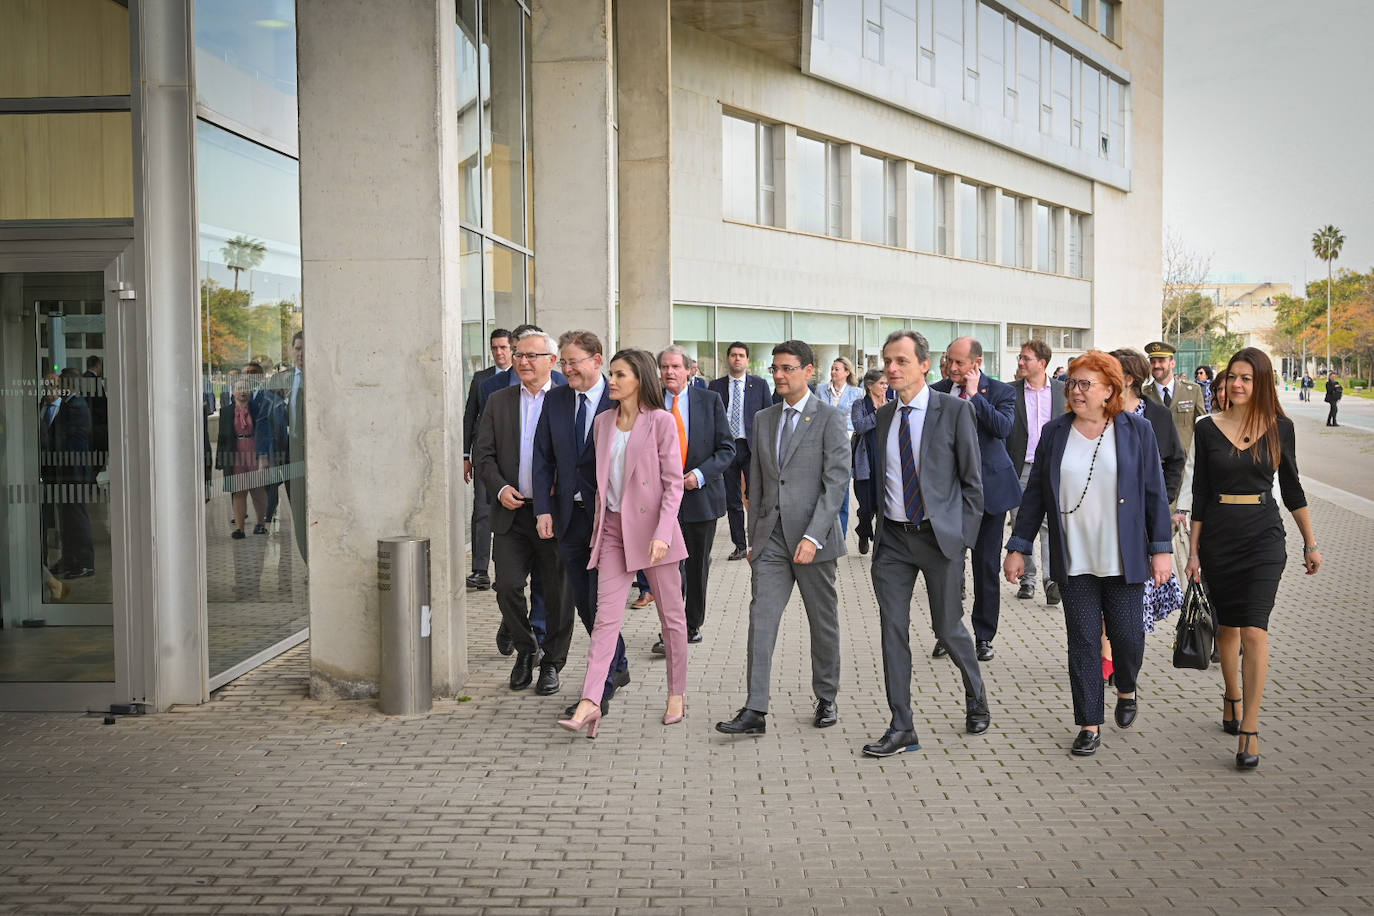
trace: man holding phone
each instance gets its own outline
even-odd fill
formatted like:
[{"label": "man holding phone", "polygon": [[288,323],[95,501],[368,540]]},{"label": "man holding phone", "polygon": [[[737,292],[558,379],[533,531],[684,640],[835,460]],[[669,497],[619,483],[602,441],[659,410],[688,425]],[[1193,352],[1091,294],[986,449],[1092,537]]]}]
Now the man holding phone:
[{"label": "man holding phone", "polygon": [[[540,330],[522,332],[515,344],[512,364],[521,384],[492,393],[482,414],[472,454],[472,465],[491,495],[495,590],[504,626],[514,645],[517,658],[510,677],[510,689],[520,690],[531,685],[535,663],[540,667],[535,692],[545,696],[559,691],[559,673],[565,664],[572,633],[573,606],[555,541],[539,538],[533,506],[533,458],[536,430],[543,410],[545,394],[554,386],[551,376],[558,352],[554,341]],[[546,630],[542,654],[529,618],[529,607],[523,590],[533,569],[538,569],[546,614]]]}]

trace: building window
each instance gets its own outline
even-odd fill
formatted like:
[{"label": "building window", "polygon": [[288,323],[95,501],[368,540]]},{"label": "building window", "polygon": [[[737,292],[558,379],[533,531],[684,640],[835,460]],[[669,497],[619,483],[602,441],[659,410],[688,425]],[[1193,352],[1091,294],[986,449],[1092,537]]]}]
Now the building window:
[{"label": "building window", "polygon": [[1098,31],[1105,37],[1117,43],[1118,39],[1119,0],[1099,0],[1099,14]]},{"label": "building window", "polygon": [[860,218],[860,237],[863,241],[877,243],[888,243],[886,228],[887,195],[886,190],[887,172],[885,159],[862,153],[859,157]]},{"label": "building window", "polygon": [[887,161],[885,165],[884,186],[884,240],[886,244],[894,246],[900,244],[898,196],[899,183],[898,179],[899,171],[903,168],[903,164],[896,161]]},{"label": "building window", "polygon": [[884,59],[883,54],[884,29],[883,24],[883,0],[864,0],[864,12],[863,55],[866,59],[882,65]]},{"label": "building window", "polygon": [[1075,16],[1085,22],[1089,22],[1090,12],[1090,0],[1072,0],[1072,11]]},{"label": "building window", "polygon": [[802,231],[820,235],[826,234],[826,142],[798,135],[796,139],[796,200],[798,213],[797,228]]},{"label": "building window", "polygon": [[940,180],[939,176],[918,168],[910,174],[915,188],[915,220],[914,235],[911,246],[919,251],[942,253],[943,246],[938,243],[937,224],[943,235],[943,220],[942,207],[937,203]]},{"label": "building window", "polygon": [[845,197],[845,177],[840,147],[834,143],[826,143],[826,234],[837,238],[846,237],[843,221]]},{"label": "building window", "polygon": [[1001,263],[1008,266],[1026,267],[1025,242],[1025,228],[1021,212],[1026,200],[1012,195],[1004,195],[1001,199],[1001,215],[1002,219],[1001,232]]},{"label": "building window", "polygon": [[[196,89],[197,103],[214,112],[217,120],[228,121],[241,133],[254,132],[294,153],[298,141],[297,108],[296,31],[294,21],[294,4],[252,5],[260,14],[252,15],[239,0],[196,0],[194,18]],[[264,15],[268,6],[272,7],[272,15]]]},{"label": "building window", "polygon": [[723,214],[726,219],[774,226],[774,169],[772,125],[725,114],[722,119],[723,174]]},{"label": "building window", "polygon": [[1069,216],[1068,237],[1068,272],[1071,277],[1084,277],[1083,250],[1084,237],[1083,232],[1084,215],[1070,212]]},{"label": "building window", "polygon": [[965,69],[963,60],[964,42],[964,0],[935,0],[934,19],[934,84],[947,92],[961,94]]},{"label": "building window", "polygon": [[1053,246],[1052,235],[1052,223],[1050,209],[1047,205],[1040,203],[1035,203],[1034,214],[1036,241],[1036,256],[1035,269],[1044,272],[1050,272],[1053,266],[1052,255]]},{"label": "building window", "polygon": [[[960,258],[977,259],[981,257],[979,249],[981,210],[979,203],[979,186],[960,181],[958,198],[959,218],[959,248],[957,253]],[[985,247],[986,240],[984,235],[983,239]]]}]

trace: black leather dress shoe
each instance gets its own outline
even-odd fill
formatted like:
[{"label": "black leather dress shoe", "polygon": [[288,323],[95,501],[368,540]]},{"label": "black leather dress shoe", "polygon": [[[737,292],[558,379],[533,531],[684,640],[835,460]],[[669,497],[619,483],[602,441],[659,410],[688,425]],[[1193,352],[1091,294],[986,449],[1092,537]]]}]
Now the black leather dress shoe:
[{"label": "black leather dress shoe", "polygon": [[968,703],[966,717],[966,732],[970,734],[980,734],[986,731],[990,725],[990,712],[985,700]]},{"label": "black leather dress shoe", "polygon": [[931,653],[931,658],[940,658],[948,656],[948,651],[942,642],[937,640]]},{"label": "black leather dress shoe", "polygon": [[666,656],[666,650],[664,642],[660,633],[659,638],[651,648],[652,655]]},{"label": "black leather dress shoe", "polygon": [[531,684],[533,677],[534,654],[518,653],[510,677],[510,687],[514,690],[522,690]]},{"label": "black leather dress shoe", "polygon": [[513,640],[503,623],[498,629],[496,636],[496,645],[499,653],[504,656],[509,656],[514,650],[514,645]]},{"label": "black leather dress shoe", "polygon": [[748,553],[747,548],[740,547],[736,547],[727,558],[731,561],[746,559]]},{"label": "black leather dress shoe", "polygon": [[631,678],[628,669],[625,670],[612,672],[611,676],[611,680],[616,688],[624,687],[631,683]]},{"label": "black leather dress shoe", "polygon": [[859,535],[858,542],[859,555],[866,555],[869,550],[869,546],[870,538],[864,535]]},{"label": "black leather dress shoe", "polygon": [[879,758],[891,756],[908,751],[919,750],[920,746],[916,733],[910,730],[906,731],[897,731],[889,729],[879,741],[874,743],[865,745],[862,750],[864,755]]},{"label": "black leather dress shoe", "polygon": [[746,708],[741,708],[732,720],[715,723],[715,730],[727,734],[762,735],[766,733],[766,714]]},{"label": "black leather dress shoe", "polygon": [[818,698],[813,725],[817,728],[825,728],[837,724],[837,707],[834,701],[821,700]]},{"label": "black leather dress shoe", "polygon": [[1034,597],[1035,589],[1033,585],[1028,582],[1022,582],[1018,589],[1016,597],[1019,599],[1029,599]]},{"label": "black leather dress shoe", "polygon": [[539,677],[534,691],[539,695],[544,696],[556,693],[560,688],[561,684],[558,669],[551,663],[545,663],[540,666]]},{"label": "black leather dress shoe", "polygon": [[689,629],[687,635],[687,642],[690,644],[699,644],[704,640],[699,629]]},{"label": "black leather dress shoe", "polygon": [[989,661],[993,659],[995,655],[991,640],[978,640],[976,646],[976,656],[979,661]]},{"label": "black leather dress shoe", "polygon": [[1046,604],[1049,606],[1054,606],[1059,604],[1061,600],[1061,595],[1060,590],[1057,584],[1053,582],[1046,582],[1044,586],[1046,598]]},{"label": "black leather dress shoe", "polygon": [[1136,698],[1118,698],[1115,709],[1115,721],[1118,727],[1124,729],[1131,727],[1137,717],[1138,707]]},{"label": "black leather dress shoe", "polygon": [[491,581],[488,575],[484,573],[474,573],[466,577],[465,581],[467,589],[474,590],[488,590],[491,586]]},{"label": "black leather dress shoe", "polygon": [[1071,747],[1071,754],[1078,756],[1092,756],[1100,745],[1101,741],[1099,733],[1085,729],[1079,732]]},{"label": "black leather dress shoe", "polygon": [[[580,704],[580,700],[568,706],[564,710],[564,717],[570,719],[574,717],[577,709]],[[601,714],[603,718],[609,714],[609,705],[611,701],[610,697],[603,696],[600,706]]]}]

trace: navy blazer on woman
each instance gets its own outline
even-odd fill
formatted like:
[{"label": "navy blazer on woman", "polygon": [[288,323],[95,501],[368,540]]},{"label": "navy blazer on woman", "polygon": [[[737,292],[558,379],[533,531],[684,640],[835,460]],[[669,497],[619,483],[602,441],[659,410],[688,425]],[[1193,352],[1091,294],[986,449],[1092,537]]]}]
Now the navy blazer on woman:
[{"label": "navy blazer on woman", "polygon": [[[585,505],[594,511],[596,491],[596,449],[589,425],[587,442],[582,454],[578,454],[575,425],[578,392],[569,385],[553,387],[547,392],[535,435],[532,473],[534,513],[552,515],[555,533],[560,540],[564,537],[574,508],[574,495],[580,492]],[[591,406],[593,417],[615,406],[608,396],[608,387],[603,387],[600,402]]]},{"label": "navy blazer on woman", "polygon": [[[1133,414],[1119,413],[1114,420],[1117,461],[1117,527],[1124,578],[1127,583],[1141,583],[1150,578],[1149,556],[1160,553],[1172,553],[1171,523],[1160,456],[1153,428],[1147,420]],[[1066,582],[1067,554],[1061,525],[1060,472],[1065,448],[1075,414],[1069,413],[1053,419],[1043,427],[1013,533],[1006,546],[1007,550],[1031,555],[1033,540],[1047,514],[1050,535],[1050,581]]]}]

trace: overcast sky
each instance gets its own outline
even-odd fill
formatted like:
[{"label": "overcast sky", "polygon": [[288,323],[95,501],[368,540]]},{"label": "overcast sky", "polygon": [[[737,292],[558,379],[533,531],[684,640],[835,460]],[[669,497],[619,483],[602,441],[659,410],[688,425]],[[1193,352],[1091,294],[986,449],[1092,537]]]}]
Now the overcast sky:
[{"label": "overcast sky", "polygon": [[1304,281],[1326,276],[1325,263],[1311,255],[1311,233],[1331,222],[1342,230],[1347,240],[1335,265],[1365,272],[1374,267],[1374,46],[1374,2],[1366,0],[1165,0],[1164,157],[1164,225],[1194,249],[1211,253],[1213,279],[1289,281],[1298,289]]}]

